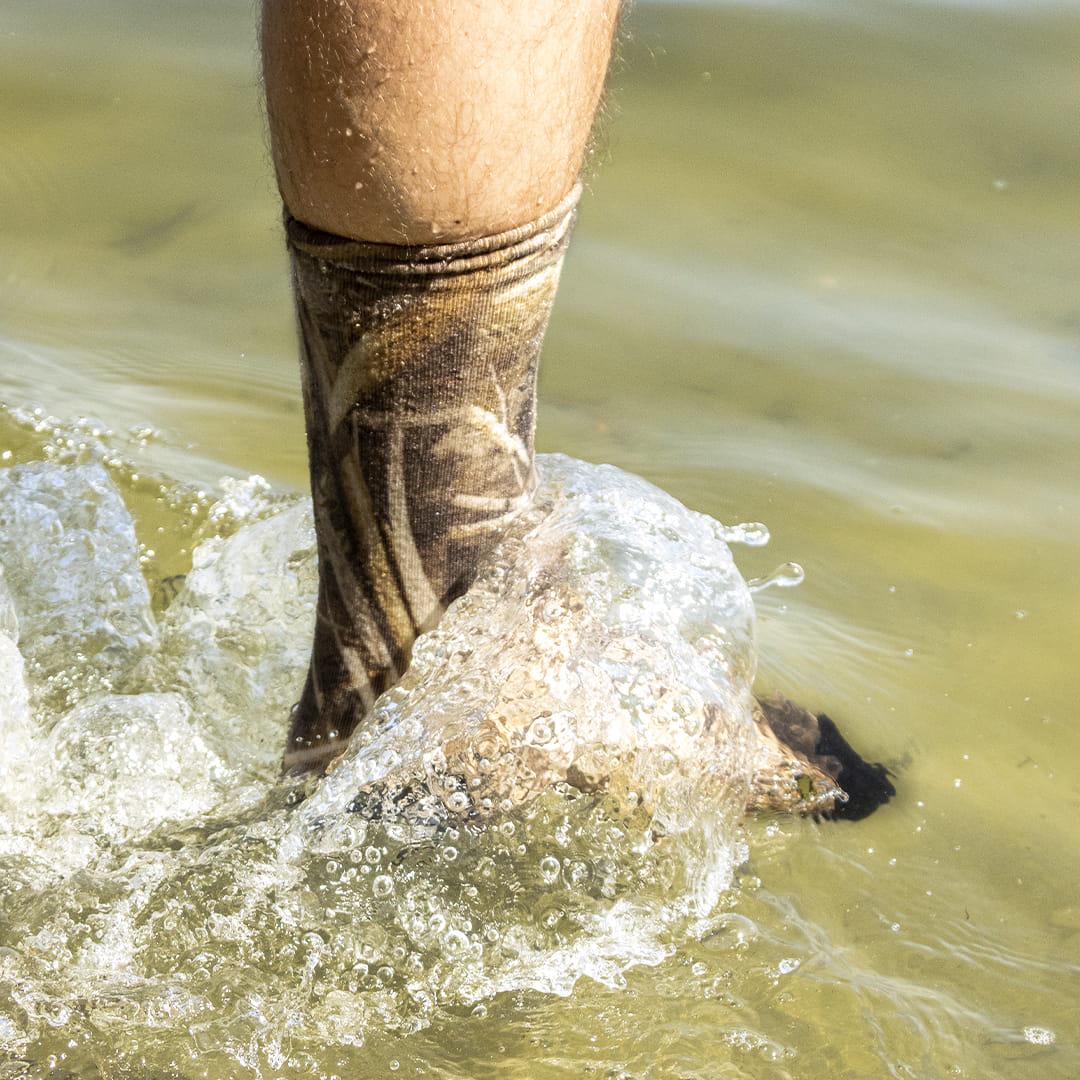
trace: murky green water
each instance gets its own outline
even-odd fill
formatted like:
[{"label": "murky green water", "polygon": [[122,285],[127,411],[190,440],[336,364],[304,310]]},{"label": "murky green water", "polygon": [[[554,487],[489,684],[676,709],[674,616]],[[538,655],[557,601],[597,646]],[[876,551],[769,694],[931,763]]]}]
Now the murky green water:
[{"label": "murky green water", "polygon": [[[230,865],[272,866],[253,825],[264,819],[275,843],[287,834],[288,791],[272,787],[273,717],[262,716],[239,765],[226,746],[188,744],[187,764],[233,778],[222,820],[129,841],[143,809],[131,800],[119,833],[90,860],[68,826],[44,827],[40,856],[59,876],[52,908],[30,879],[46,872],[8,838],[0,858],[0,1074],[156,1077],[330,1075],[702,1077],[1070,1077],[1080,1074],[1080,665],[1080,569],[1080,312],[1074,291],[1080,252],[1079,8],[1062,4],[640,5],[633,13],[610,118],[545,352],[541,446],[622,466],[723,521],[766,520],[773,546],[737,554],[748,577],[791,557],[808,570],[801,588],[759,595],[760,681],[832,714],[861,749],[896,769],[899,799],[861,824],[752,823],[747,860],[706,928],[681,928],[607,984],[585,977],[565,996],[519,986],[473,1002],[465,991],[392,1000],[393,978],[356,990],[368,1011],[357,1020],[346,975],[309,937],[320,917],[347,934],[350,888],[325,862],[302,862],[304,881],[282,881],[280,905],[255,906],[246,939]],[[0,396],[16,410],[0,416],[0,445],[10,463],[104,457],[135,521],[147,580],[188,570],[194,543],[237,527],[217,500],[219,477],[260,472],[281,492],[303,487],[304,449],[287,282],[260,122],[250,4],[13,1],[0,17]],[[72,654],[34,690],[40,711],[92,691],[104,668]],[[143,989],[100,982],[107,950],[134,951]],[[446,897],[458,870],[409,865],[411,889]],[[186,768],[156,775],[167,798],[207,798]],[[641,879],[618,894],[647,899],[668,879],[634,863]],[[87,984],[63,1011],[48,989],[74,985],[83,962]],[[297,1016],[325,1026],[290,1043],[292,992]],[[129,925],[130,947],[94,933]],[[226,1024],[189,1006],[201,994]]]}]

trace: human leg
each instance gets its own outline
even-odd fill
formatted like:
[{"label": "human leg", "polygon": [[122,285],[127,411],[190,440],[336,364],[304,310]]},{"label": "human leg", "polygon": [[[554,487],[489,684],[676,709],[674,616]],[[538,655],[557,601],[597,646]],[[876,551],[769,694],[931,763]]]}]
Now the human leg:
[{"label": "human leg", "polygon": [[378,243],[433,244],[497,234],[535,219],[563,200],[576,182],[608,65],[619,0],[264,0],[262,44],[267,103],[275,168],[283,198],[290,213],[308,225],[333,234]]},{"label": "human leg", "polygon": [[312,660],[302,699],[293,718],[284,764],[291,769],[319,768],[340,751],[377,696],[403,674],[412,643],[471,582],[480,561],[531,494],[537,360],[576,204],[576,180],[606,68],[617,3],[613,0],[557,0],[553,3],[377,0],[264,0],[263,45],[274,162],[285,205],[300,332],[304,393],[320,564],[320,590]]}]

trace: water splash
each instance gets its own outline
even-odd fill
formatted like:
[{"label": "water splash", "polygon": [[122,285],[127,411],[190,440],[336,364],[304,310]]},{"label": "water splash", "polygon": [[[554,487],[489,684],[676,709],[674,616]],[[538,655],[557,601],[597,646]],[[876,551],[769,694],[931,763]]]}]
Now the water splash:
[{"label": "water splash", "polygon": [[[90,692],[112,689],[132,660],[156,648],[157,631],[149,610],[149,592],[140,568],[134,528],[121,496],[101,464],[88,464],[63,467],[42,463],[7,468],[0,484],[0,562],[18,618],[22,651],[31,667],[33,696],[48,699],[54,706],[70,705]],[[76,669],[71,666],[73,655],[81,658]]]},{"label": "water splash", "polygon": [[450,1009],[521,989],[568,995],[583,976],[616,988],[633,965],[659,963],[716,903],[743,854],[738,826],[753,760],[749,697],[754,671],[753,604],[725,541],[763,535],[757,527],[726,528],[620,470],[546,456],[536,503],[515,525],[473,588],[416,647],[412,666],[331,774],[322,781],[280,781],[276,772],[288,707],[297,698],[307,662],[316,578],[314,538],[308,502],[283,503],[254,481],[203,514],[190,574],[158,622],[139,570],[137,543],[121,496],[99,464],[25,465],[0,473],[8,593],[0,595],[0,1049],[36,1061],[55,1050],[109,1068],[136,1051],[144,1069],[179,1067],[231,1076],[299,1074],[322,1054],[358,1052],[376,1033],[413,1031]]}]

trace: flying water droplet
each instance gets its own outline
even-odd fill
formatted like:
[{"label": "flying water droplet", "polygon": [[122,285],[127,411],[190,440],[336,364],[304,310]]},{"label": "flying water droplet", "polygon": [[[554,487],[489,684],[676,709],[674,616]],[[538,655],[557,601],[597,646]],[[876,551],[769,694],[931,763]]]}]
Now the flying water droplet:
[{"label": "flying water droplet", "polygon": [[793,587],[802,583],[805,577],[805,572],[799,564],[792,562],[788,562],[778,567],[766,576],[749,580],[747,584],[751,592],[758,592],[771,587]]},{"label": "flying water droplet", "polygon": [[759,521],[728,526],[721,526],[720,532],[722,537],[728,544],[739,543],[754,547],[767,545],[770,539],[770,534],[767,526]]}]

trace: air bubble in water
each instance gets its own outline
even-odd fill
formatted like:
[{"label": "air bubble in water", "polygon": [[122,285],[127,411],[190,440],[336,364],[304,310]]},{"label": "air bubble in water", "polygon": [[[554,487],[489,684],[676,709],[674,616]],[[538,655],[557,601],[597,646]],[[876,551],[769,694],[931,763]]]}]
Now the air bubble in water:
[{"label": "air bubble in water", "polygon": [[444,938],[444,944],[448,952],[452,954],[461,953],[468,945],[468,937],[458,929],[453,929],[448,931]]},{"label": "air bubble in water", "polygon": [[558,858],[549,855],[543,858],[540,862],[540,869],[543,880],[548,884],[552,884],[558,879],[561,868]]},{"label": "air bubble in water", "polygon": [[550,742],[554,734],[551,724],[546,718],[538,718],[531,726],[529,732],[529,740],[535,744],[544,745]]}]

